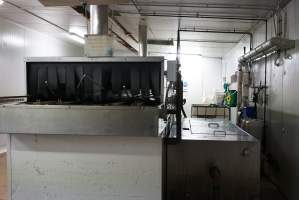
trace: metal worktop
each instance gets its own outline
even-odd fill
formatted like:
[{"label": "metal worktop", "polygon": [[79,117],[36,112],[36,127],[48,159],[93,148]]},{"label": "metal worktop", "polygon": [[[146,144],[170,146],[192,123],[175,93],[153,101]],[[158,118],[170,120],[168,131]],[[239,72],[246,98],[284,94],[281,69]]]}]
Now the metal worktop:
[{"label": "metal worktop", "polygon": [[188,119],[185,119],[183,123],[182,138],[182,140],[197,140],[220,141],[246,141],[251,142],[249,141],[255,142],[257,141],[254,137],[247,133],[243,130],[229,121],[221,119],[199,119],[192,118]]}]

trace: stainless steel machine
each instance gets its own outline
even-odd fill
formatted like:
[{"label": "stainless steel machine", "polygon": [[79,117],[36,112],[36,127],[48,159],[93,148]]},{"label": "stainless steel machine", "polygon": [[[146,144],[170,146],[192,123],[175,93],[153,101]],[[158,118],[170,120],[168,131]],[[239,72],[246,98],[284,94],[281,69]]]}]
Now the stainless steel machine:
[{"label": "stainless steel machine", "polygon": [[8,143],[9,199],[14,200],[36,199],[67,200],[113,200],[158,200],[162,198],[162,158],[163,144],[161,135],[162,129],[159,130],[159,105],[163,103],[163,85],[164,59],[160,57],[127,57],[123,58],[30,58],[26,60],[27,79],[27,100],[23,102],[4,104],[0,105],[0,133],[8,134]]},{"label": "stainless steel machine", "polygon": [[185,119],[183,124],[182,139],[179,143],[167,145],[166,155],[167,169],[166,188],[167,186],[167,200],[196,200],[200,199],[211,200],[254,200],[259,199],[260,185],[260,145],[257,139],[253,137],[236,126],[227,121],[223,121],[207,119]]}]

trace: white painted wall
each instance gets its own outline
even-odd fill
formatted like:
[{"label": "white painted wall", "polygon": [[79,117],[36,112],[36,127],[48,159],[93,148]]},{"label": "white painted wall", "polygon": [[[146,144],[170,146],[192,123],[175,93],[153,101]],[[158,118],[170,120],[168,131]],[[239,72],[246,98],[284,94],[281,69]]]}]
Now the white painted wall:
[{"label": "white painted wall", "polygon": [[185,88],[184,97],[187,101],[184,107],[187,115],[190,116],[191,114],[191,108],[192,104],[216,103],[214,101],[215,92],[224,90],[222,85],[223,81],[222,74],[222,60],[219,58],[207,58],[196,56],[182,56],[181,60],[182,68],[181,70],[182,72],[183,81],[189,85]]},{"label": "white painted wall", "polygon": [[26,28],[9,21],[0,18],[0,88],[0,96],[26,95],[25,82],[25,75],[24,58],[27,57],[60,56],[83,56],[83,46],[78,46],[68,43],[47,35]]},{"label": "white painted wall", "polygon": [[[191,115],[191,108],[192,104],[196,104],[215,103],[214,100],[215,92],[218,91],[223,92],[223,81],[222,58],[192,55],[187,55],[183,54],[181,57],[181,69],[183,81],[188,83],[188,87],[184,88],[184,97],[187,101],[184,108],[188,117],[192,116]],[[150,53],[150,56],[164,56],[166,60],[176,60],[176,56],[175,53],[171,54],[164,54]],[[193,54],[197,53],[197,49],[193,49],[189,47],[188,50]],[[212,50],[207,48],[209,52]]]},{"label": "white painted wall", "polygon": [[[271,174],[277,182],[281,189],[290,200],[295,200],[299,199],[299,193],[298,189],[299,181],[299,133],[298,135],[299,125],[298,123],[299,119],[299,92],[298,88],[299,82],[299,11],[299,0],[292,0],[285,10],[287,13],[287,37],[296,41],[296,48],[287,52],[292,55],[292,60],[284,60],[284,64],[278,67],[274,65],[274,57],[268,58],[267,67],[267,84],[269,87],[267,91],[268,98],[266,122],[267,123],[266,132],[266,152],[272,156],[270,168]],[[236,61],[241,54],[242,43],[241,43],[226,55],[224,59],[224,67],[226,70],[226,76],[230,76],[233,71],[237,69]],[[253,66],[253,77],[256,84],[260,82],[264,83],[265,62],[262,61]],[[254,31],[254,46],[256,46],[265,40],[265,24],[261,23]],[[275,35],[273,19],[268,20],[268,39]],[[258,118],[264,118],[260,114]]]},{"label": "white painted wall", "polygon": [[[11,96],[26,95],[25,69],[24,62],[24,57],[61,56],[79,56],[83,55],[83,47],[74,45],[70,43],[65,42],[55,38],[26,28],[9,21],[0,18],[0,96]],[[0,149],[4,146],[6,140],[4,135],[0,135]]]}]

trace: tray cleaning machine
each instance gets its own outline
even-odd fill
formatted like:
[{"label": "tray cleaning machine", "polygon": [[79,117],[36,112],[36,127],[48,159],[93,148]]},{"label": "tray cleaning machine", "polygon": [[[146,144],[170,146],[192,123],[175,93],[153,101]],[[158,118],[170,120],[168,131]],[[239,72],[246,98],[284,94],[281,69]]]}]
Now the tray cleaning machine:
[{"label": "tray cleaning machine", "polygon": [[160,57],[124,57],[122,58],[30,58],[26,60],[27,99],[25,102],[0,105],[0,132],[8,135],[8,145],[9,199],[14,200],[30,200],[34,199],[69,200],[158,200],[162,198],[162,139],[159,127],[159,105],[163,103],[163,85],[164,59]]}]

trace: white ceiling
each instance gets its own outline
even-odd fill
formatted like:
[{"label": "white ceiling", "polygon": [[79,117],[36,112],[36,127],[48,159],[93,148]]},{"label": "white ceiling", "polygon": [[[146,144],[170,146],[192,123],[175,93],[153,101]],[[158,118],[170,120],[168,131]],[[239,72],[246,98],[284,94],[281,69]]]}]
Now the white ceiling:
[{"label": "white ceiling", "polygon": [[[232,31],[236,30],[241,31],[249,31],[258,21],[252,19],[264,18],[276,4],[276,0],[243,0],[241,1],[231,0],[155,0],[151,1],[143,0],[130,0],[137,4],[127,3],[115,6],[111,6],[112,9],[120,12],[122,15],[116,18],[137,38],[138,34],[138,25],[140,17],[140,13],[146,17],[149,28],[149,37],[152,39],[172,39],[176,40],[177,34],[179,16],[183,16],[181,19],[181,27],[186,28],[214,29],[221,30]],[[66,30],[75,30],[79,33],[85,34],[86,30],[86,19],[70,7],[45,7],[37,0],[6,0],[41,17],[61,27]],[[217,56],[221,57],[229,49],[233,47],[237,41],[238,41],[244,36],[242,35],[203,33],[182,33],[181,39],[190,41],[181,43],[187,48],[192,47],[197,48],[197,50],[201,49],[202,53],[208,52],[209,56]],[[59,37],[69,41],[68,37],[65,37],[65,33],[54,26],[11,5],[4,3],[0,8],[0,17],[8,19],[32,29]],[[151,46],[149,51],[175,51],[175,47]],[[242,18],[242,20],[232,19],[230,18]],[[194,39],[198,42],[189,42]],[[200,15],[203,18],[195,18]],[[224,19],[214,19],[215,17]],[[163,17],[154,15],[163,15]]]}]

